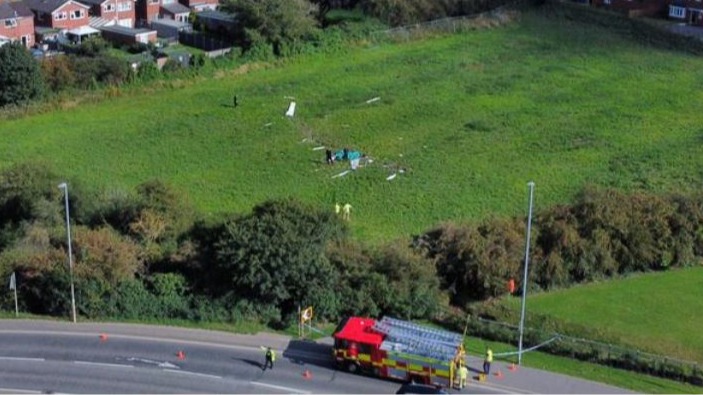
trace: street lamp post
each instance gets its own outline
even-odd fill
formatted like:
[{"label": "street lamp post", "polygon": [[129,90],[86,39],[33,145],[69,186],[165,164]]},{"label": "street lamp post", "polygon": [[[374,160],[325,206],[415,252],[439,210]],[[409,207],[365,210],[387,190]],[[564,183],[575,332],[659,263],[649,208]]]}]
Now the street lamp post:
[{"label": "street lamp post", "polygon": [[518,361],[518,365],[521,365],[523,342],[524,321],[525,313],[525,307],[527,287],[527,282],[529,262],[530,240],[533,199],[533,194],[535,183],[531,181],[528,182],[529,190],[529,203],[526,238],[525,257],[524,271],[522,287],[521,314],[519,328],[519,340]]},{"label": "street lamp post", "polygon": [[77,322],[75,302],[75,294],[74,287],[73,270],[72,251],[71,240],[69,206],[68,190],[68,186],[65,182],[57,186],[64,191],[65,202],[66,220],[67,237],[68,247],[68,255],[70,278],[71,298],[72,316],[72,320],[75,324]]}]

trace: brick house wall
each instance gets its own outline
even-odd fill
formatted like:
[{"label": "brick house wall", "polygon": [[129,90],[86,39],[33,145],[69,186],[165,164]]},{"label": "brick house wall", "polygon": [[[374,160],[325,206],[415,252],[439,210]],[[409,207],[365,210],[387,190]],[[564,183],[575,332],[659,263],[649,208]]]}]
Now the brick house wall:
[{"label": "brick house wall", "polygon": [[668,5],[667,15],[670,19],[686,23],[691,25],[703,27],[703,1],[699,0],[675,0]]},{"label": "brick house wall", "polygon": [[111,24],[116,21],[119,25],[127,27],[134,27],[136,19],[136,6],[133,0],[77,0],[81,3],[90,7],[90,17],[95,17],[103,20],[98,22],[97,27],[107,24]]},{"label": "brick house wall", "polygon": [[89,7],[72,0],[34,0],[30,0],[27,5],[35,14],[35,26],[48,27],[58,29],[74,29],[80,27],[89,25]]},{"label": "brick house wall", "polygon": [[146,26],[153,20],[159,18],[159,14],[161,6],[160,0],[137,0],[136,5],[136,17],[137,21],[136,26]]},{"label": "brick house wall", "polygon": [[194,11],[199,12],[205,10],[215,10],[219,4],[219,0],[179,0],[181,4],[193,10]]},{"label": "brick house wall", "polygon": [[658,14],[663,15],[666,10],[666,3],[660,0],[593,0],[592,5],[614,11],[623,13],[632,16],[654,16]]},{"label": "brick house wall", "polygon": [[74,29],[83,26],[87,26],[89,23],[89,7],[86,6],[73,1],[69,1],[63,6],[51,13],[52,19],[51,27],[63,29]]},{"label": "brick house wall", "polygon": [[18,41],[23,43],[25,47],[30,48],[35,44],[34,23],[34,13],[22,3],[15,3],[0,3],[0,36],[8,38],[12,41]]}]

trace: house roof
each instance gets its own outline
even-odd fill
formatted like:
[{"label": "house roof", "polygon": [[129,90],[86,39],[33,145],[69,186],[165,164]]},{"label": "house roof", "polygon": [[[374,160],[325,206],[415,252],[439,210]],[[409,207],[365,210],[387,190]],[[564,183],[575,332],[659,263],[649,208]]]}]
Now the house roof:
[{"label": "house roof", "polygon": [[203,19],[208,19],[234,23],[236,19],[234,15],[219,11],[205,10],[197,13],[197,17]]},{"label": "house roof", "polygon": [[100,27],[100,30],[110,32],[117,33],[123,35],[134,36],[138,34],[155,32],[154,30],[142,28],[131,28],[119,25],[112,25],[108,26],[104,26]]},{"label": "house roof", "polygon": [[73,3],[89,9],[89,6],[76,2],[72,0],[25,0],[26,4],[31,10],[48,13],[51,13],[56,10],[68,3]]},{"label": "house roof", "polygon": [[190,8],[187,7],[180,3],[172,3],[170,4],[165,4],[161,6],[161,10],[162,9],[171,14],[185,14],[190,12]]},{"label": "house roof", "polygon": [[47,27],[43,26],[35,26],[35,33],[40,35],[55,34],[59,33],[62,30],[58,28]]},{"label": "house roof", "polygon": [[169,4],[162,5],[162,9],[163,9],[170,13],[175,15],[176,14],[189,13],[191,9],[179,3],[171,3]]},{"label": "house roof", "polygon": [[172,19],[167,18],[164,18],[160,19],[153,19],[150,23],[152,27],[161,25],[162,26],[176,27],[179,28],[192,26],[188,23],[184,22],[180,22]]},{"label": "house roof", "polygon": [[73,29],[69,30],[68,33],[78,36],[82,36],[99,33],[100,31],[96,29],[89,26],[80,26],[80,27]]},{"label": "house roof", "polygon": [[31,10],[22,2],[0,2],[0,20],[18,17],[33,17],[34,16]]},{"label": "house roof", "polygon": [[83,4],[86,5],[101,5],[108,1],[109,0],[77,0],[78,2]]}]

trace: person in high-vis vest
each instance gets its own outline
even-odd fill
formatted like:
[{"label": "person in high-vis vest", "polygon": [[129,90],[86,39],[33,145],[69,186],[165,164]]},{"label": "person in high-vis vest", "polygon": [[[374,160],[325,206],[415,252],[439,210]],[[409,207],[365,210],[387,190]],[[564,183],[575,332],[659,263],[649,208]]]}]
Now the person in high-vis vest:
[{"label": "person in high-vis vest", "polygon": [[489,348],[487,348],[486,351],[485,359],[483,365],[483,370],[486,375],[490,374],[490,370],[491,364],[493,360],[493,351]]},{"label": "person in high-vis vest", "polygon": [[459,382],[459,389],[463,389],[466,385],[469,372],[468,369],[465,364],[462,364],[459,370],[460,381]]},{"label": "person in high-vis vest", "polygon": [[265,356],[265,363],[263,369],[264,370],[266,370],[269,366],[272,370],[275,360],[275,352],[271,347],[267,347],[266,349]]}]

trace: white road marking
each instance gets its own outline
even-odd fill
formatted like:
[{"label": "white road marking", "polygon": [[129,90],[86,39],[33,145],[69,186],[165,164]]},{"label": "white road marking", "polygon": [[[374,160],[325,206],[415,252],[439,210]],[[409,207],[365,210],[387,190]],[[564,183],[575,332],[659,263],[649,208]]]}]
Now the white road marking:
[{"label": "white road marking", "polygon": [[131,368],[135,367],[132,365],[119,364],[105,363],[96,362],[84,361],[74,361],[75,364],[86,365],[101,366],[110,367]]},{"label": "white road marking", "polygon": [[45,359],[43,358],[34,358],[14,357],[6,357],[0,356],[0,360],[5,360],[24,361],[45,361]]},{"label": "white road marking", "polygon": [[43,393],[41,391],[25,390],[18,389],[4,388],[0,388],[0,393],[21,394],[39,394]]},{"label": "white road marking", "polygon": [[289,387],[275,385],[252,381],[251,380],[250,384],[255,385],[286,391],[288,393],[309,394],[312,392],[297,389]]},{"label": "white road marking", "polygon": [[176,365],[172,364],[166,361],[163,362],[157,361],[141,358],[133,357],[127,358],[128,361],[135,362],[133,361],[156,365],[160,367],[164,368],[181,369]]},{"label": "white road marking", "polygon": [[[110,336],[113,339],[122,339],[141,340],[168,343],[200,345],[225,349],[242,350],[254,350],[259,348],[254,346],[231,344],[226,344],[216,341],[203,341],[174,338],[169,339],[159,338],[147,336],[131,335],[114,334]],[[51,331],[27,330],[20,331],[18,330],[0,330],[0,333],[25,334],[37,334],[82,337],[95,337],[95,333],[79,332]]]},{"label": "white road marking", "polygon": [[193,375],[210,378],[222,379],[222,377],[220,376],[213,375],[201,373],[185,371],[181,370],[165,369],[162,370],[166,372],[185,374],[189,375]]}]

